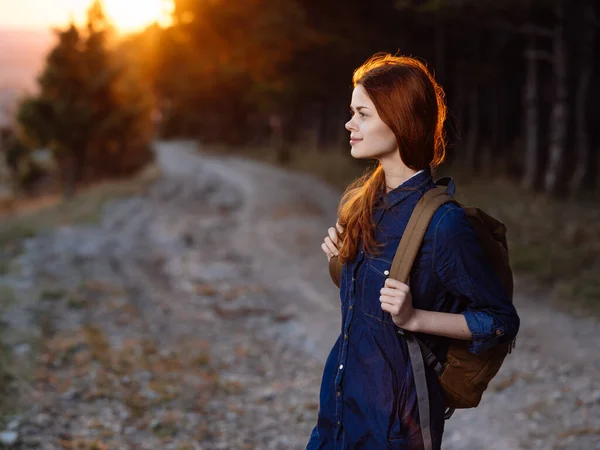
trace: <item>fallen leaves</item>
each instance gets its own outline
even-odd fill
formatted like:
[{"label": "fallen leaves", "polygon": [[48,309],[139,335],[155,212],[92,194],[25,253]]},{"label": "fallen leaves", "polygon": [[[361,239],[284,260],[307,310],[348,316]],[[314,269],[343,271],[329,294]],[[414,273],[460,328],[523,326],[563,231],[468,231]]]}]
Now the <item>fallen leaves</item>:
[{"label": "fallen leaves", "polygon": [[98,440],[78,439],[59,439],[58,442],[62,447],[63,449],[78,450],[108,450],[110,449],[109,445]]}]

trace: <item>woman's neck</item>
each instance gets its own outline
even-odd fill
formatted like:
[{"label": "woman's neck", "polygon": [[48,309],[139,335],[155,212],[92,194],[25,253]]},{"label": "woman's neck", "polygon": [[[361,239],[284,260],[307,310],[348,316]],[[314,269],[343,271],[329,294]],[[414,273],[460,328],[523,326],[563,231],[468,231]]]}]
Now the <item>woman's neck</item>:
[{"label": "woman's neck", "polygon": [[388,169],[384,168],[385,179],[386,187],[386,193],[396,188],[405,182],[417,173],[418,171],[409,168],[405,166],[403,167],[396,167]]}]

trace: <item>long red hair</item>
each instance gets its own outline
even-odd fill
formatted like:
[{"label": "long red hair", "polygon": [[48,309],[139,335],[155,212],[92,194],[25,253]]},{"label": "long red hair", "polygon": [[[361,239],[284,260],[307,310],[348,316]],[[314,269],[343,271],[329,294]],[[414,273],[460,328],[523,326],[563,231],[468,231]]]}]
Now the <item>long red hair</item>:
[{"label": "long red hair", "polygon": [[[414,170],[429,169],[433,171],[444,161],[446,143],[444,131],[444,124],[447,112],[444,92],[422,62],[411,57],[380,53],[371,57],[353,73],[353,86],[361,85],[372,100],[382,121],[393,131],[397,141],[401,158],[405,165]],[[370,253],[375,254],[379,245],[374,241],[375,225],[373,219],[373,209],[378,198],[385,188],[385,174],[379,163],[348,186],[342,197],[338,211],[339,224],[346,229],[341,237],[342,243],[340,247],[339,258],[342,263],[354,259],[361,239],[366,250]]]}]

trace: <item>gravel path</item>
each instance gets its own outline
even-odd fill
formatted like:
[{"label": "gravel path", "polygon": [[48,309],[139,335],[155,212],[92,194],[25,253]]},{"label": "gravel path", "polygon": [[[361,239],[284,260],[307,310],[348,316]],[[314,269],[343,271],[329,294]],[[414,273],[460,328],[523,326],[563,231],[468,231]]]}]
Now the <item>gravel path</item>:
[{"label": "gravel path", "polygon": [[[4,323],[3,342],[12,349],[14,360],[33,374],[10,384],[23,406],[20,413],[0,422],[0,447],[28,449],[303,449],[315,419],[322,365],[340,329],[338,293],[329,280],[320,245],[327,227],[334,223],[339,194],[314,178],[236,158],[216,158],[198,154],[193,145],[183,142],[158,143],[157,156],[164,176],[143,194],[109,204],[99,225],[63,228],[27,240],[25,250],[0,279],[0,285],[9,286],[19,300],[0,313]],[[534,300],[517,295],[516,301],[523,323],[517,346],[477,410],[458,411],[448,423],[443,449],[600,449],[600,324],[592,319],[575,319]]]}]

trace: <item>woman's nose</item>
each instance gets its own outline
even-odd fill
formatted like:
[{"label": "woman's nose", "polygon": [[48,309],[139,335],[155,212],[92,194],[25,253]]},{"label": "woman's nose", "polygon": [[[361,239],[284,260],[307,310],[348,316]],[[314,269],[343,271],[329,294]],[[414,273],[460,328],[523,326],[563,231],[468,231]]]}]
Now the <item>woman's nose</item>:
[{"label": "woman's nose", "polygon": [[350,119],[347,123],[346,121],[345,127],[348,131],[352,131],[353,127],[352,119]]}]

